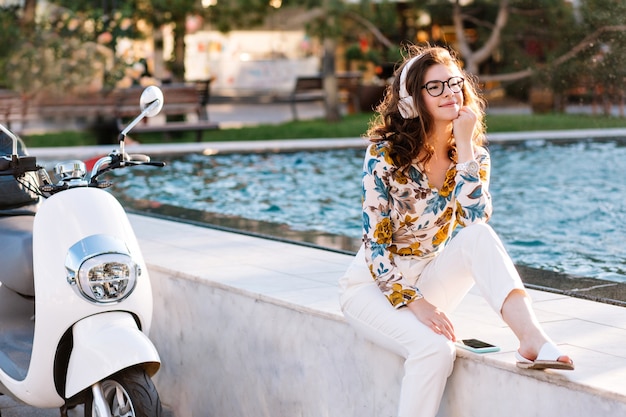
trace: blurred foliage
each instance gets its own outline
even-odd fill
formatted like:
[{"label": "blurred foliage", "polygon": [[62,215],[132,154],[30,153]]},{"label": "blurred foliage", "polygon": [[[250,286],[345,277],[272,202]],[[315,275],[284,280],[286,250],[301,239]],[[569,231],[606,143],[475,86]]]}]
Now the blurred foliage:
[{"label": "blurred foliage", "polygon": [[511,12],[498,54],[499,60],[492,70],[502,73],[518,71],[533,67],[536,71],[534,76],[513,84],[509,89],[509,94],[525,99],[532,87],[549,87],[556,91],[561,92],[567,89],[576,82],[576,78],[580,71],[578,65],[555,66],[551,65],[554,60],[568,51],[583,38],[584,34],[576,23],[572,8],[562,0],[518,0],[511,3]]},{"label": "blurred foliage", "polygon": [[[400,45],[402,40],[400,36],[400,19],[396,3],[385,0],[381,1],[363,0],[359,3],[349,3],[339,0],[310,0],[306,3],[308,8],[314,8],[322,11],[315,19],[311,20],[307,26],[307,32],[320,38],[329,37],[340,39],[344,44],[362,43],[365,36],[369,42],[369,48],[376,50],[370,57],[362,56],[363,59],[370,60],[380,59],[389,55],[388,46],[380,42],[371,32],[365,24],[377,29],[381,35],[395,45]],[[365,55],[368,51],[362,48]],[[398,54],[391,53],[394,57]]]},{"label": "blurred foliage", "polygon": [[[237,1],[217,1],[217,4],[203,10],[204,15],[210,20],[217,30],[225,32],[238,28],[251,28],[256,27],[262,23],[267,15],[272,10],[268,0],[239,0]],[[288,2],[283,0],[282,7],[288,7]],[[158,0],[168,5],[170,0]],[[299,3],[293,1],[290,3]]]},{"label": "blurred foliage", "polygon": [[[273,9],[267,0],[219,0],[210,7],[202,7],[202,0],[52,0],[46,3],[46,16],[39,19],[33,32],[26,31],[20,24],[20,9],[16,6],[0,6],[0,84],[31,95],[44,90],[69,91],[92,77],[99,77],[104,89],[111,88],[123,75],[127,63],[114,59],[112,54],[120,38],[141,38],[137,23],[143,18],[156,28],[173,22],[176,39],[174,70],[181,77],[184,70],[183,62],[185,25],[187,16],[195,14],[211,22],[212,27],[224,32],[238,28],[250,29],[259,26]],[[534,76],[509,84],[508,93],[524,99],[532,85],[542,85],[560,93],[579,85],[598,87],[604,92],[623,91],[626,74],[626,31],[618,28],[626,24],[626,3],[622,0],[578,0],[579,10],[574,9],[573,2],[562,0],[509,0],[509,16],[499,47],[480,68],[481,75],[500,74],[533,69]],[[349,46],[346,57],[381,64],[398,61],[401,57],[401,44],[417,42],[419,31],[428,33],[432,44],[453,45],[455,34],[435,29],[452,26],[452,5],[450,0],[408,0],[404,2],[365,0],[355,3],[342,0],[283,0],[280,8],[299,8],[307,17],[306,30],[310,36],[336,39]],[[475,0],[464,3],[465,33],[474,49],[480,48],[491,33],[501,0]]]},{"label": "blurred foliage", "polygon": [[3,30],[0,30],[0,70],[0,88],[10,86],[7,79],[8,72],[5,68],[6,64],[16,45],[16,40],[18,40],[22,37],[19,22],[18,13],[20,10],[18,6],[0,7],[0,26]]},{"label": "blurred foliage", "polygon": [[29,98],[41,93],[60,96],[67,92],[75,91],[77,87],[90,84],[98,67],[105,68],[106,53],[93,42],[85,42],[75,38],[62,36],[55,34],[46,34],[38,33],[28,39],[21,42],[18,49],[12,55],[5,64],[7,83],[14,90]]},{"label": "blurred foliage", "polygon": [[[509,15],[498,49],[480,68],[480,75],[513,73],[533,69],[533,75],[514,82],[505,83],[508,95],[527,100],[531,87],[547,87],[558,96],[586,88],[587,94],[596,86],[610,80],[610,86],[623,89],[623,81],[626,76],[626,67],[620,64],[626,57],[626,30],[615,26],[626,24],[626,3],[620,0],[580,0],[578,11],[571,2],[562,0],[509,0]],[[474,50],[479,48],[489,38],[501,0],[476,0],[463,6],[466,33]],[[451,24],[449,1],[445,0],[433,0],[428,8],[434,23],[442,26]],[[600,30],[611,26],[613,30]],[[436,40],[448,43],[447,39]]]},{"label": "blurred foliage", "polygon": [[59,96],[69,93],[80,93],[91,87],[98,90],[111,90],[122,76],[128,63],[115,59],[114,52],[118,38],[138,38],[142,35],[137,29],[132,5],[128,4],[110,13],[100,7],[81,10],[78,3],[90,3],[86,1],[62,1],[58,3],[67,3],[67,7],[49,4],[41,10],[36,26],[28,31],[21,30],[19,8],[0,8],[0,17],[4,29],[0,37],[3,46],[0,61],[2,68],[1,84],[31,98],[39,94],[47,94]]},{"label": "blurred foliage", "polygon": [[365,49],[359,43],[355,43],[347,46],[345,53],[345,57],[347,61],[360,61],[363,63],[370,62],[376,65],[381,64],[382,56],[380,52],[376,49],[369,48]]},{"label": "blurred foliage", "polygon": [[584,0],[579,14],[584,17],[582,24],[583,30],[589,34],[597,33],[601,27],[614,29],[601,32],[598,38],[590,41],[594,44],[583,54],[585,65],[582,73],[587,82],[594,85],[597,92],[606,95],[624,95],[626,88],[625,82],[626,78],[626,39],[626,4],[621,0]]},{"label": "blurred foliage", "polygon": [[169,63],[169,68],[174,75],[174,79],[183,80],[185,71],[184,63],[185,47],[184,42],[186,17],[194,14],[211,21],[212,25],[219,31],[226,32],[238,28],[255,28],[263,22],[270,9],[268,0],[253,0],[219,1],[210,7],[202,7],[201,0],[145,0],[147,13],[143,15],[155,28],[165,24],[174,23],[174,53]]}]

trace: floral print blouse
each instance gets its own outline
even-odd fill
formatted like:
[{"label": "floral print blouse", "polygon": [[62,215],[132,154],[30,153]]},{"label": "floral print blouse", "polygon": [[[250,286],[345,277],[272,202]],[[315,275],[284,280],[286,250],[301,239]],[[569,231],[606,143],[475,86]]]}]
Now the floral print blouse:
[{"label": "floral print blouse", "polygon": [[490,156],[484,147],[475,148],[476,159],[480,166],[479,178],[456,170],[456,163],[452,163],[448,171],[442,188],[438,189],[429,183],[427,176],[414,164],[405,170],[398,170],[389,156],[389,145],[386,141],[368,145],[363,168],[363,240],[366,262],[372,276],[383,293],[394,307],[399,308],[422,296],[414,284],[418,277],[404,278],[393,259],[398,256],[411,256],[428,259],[437,255],[451,238],[456,228],[487,221],[492,212],[491,197],[488,191],[490,171]]}]

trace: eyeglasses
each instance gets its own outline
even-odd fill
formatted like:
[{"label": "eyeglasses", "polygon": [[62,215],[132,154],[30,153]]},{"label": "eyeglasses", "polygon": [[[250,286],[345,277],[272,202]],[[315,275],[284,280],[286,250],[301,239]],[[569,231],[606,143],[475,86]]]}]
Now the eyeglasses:
[{"label": "eyeglasses", "polygon": [[425,89],[430,96],[435,97],[442,95],[445,89],[445,84],[454,93],[458,93],[462,91],[464,83],[464,78],[460,77],[451,77],[446,81],[434,80],[428,82],[420,88]]}]

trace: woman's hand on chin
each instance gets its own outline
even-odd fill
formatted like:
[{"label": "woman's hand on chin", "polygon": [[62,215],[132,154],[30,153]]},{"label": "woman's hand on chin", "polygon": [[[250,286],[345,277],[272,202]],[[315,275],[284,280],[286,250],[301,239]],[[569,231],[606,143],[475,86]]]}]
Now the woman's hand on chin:
[{"label": "woman's hand on chin", "polygon": [[472,139],[475,127],[478,119],[476,114],[468,107],[462,107],[459,112],[458,117],[452,121],[453,125],[453,134],[457,148],[458,158],[459,162],[464,162],[473,159],[472,144]]}]

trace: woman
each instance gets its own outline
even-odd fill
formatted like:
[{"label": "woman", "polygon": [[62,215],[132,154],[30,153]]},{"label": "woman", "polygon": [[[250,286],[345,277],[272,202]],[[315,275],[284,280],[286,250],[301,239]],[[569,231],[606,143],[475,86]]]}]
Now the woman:
[{"label": "woman", "polygon": [[396,352],[405,358],[405,374],[402,381],[398,417],[433,416],[437,413],[447,378],[452,373],[456,338],[453,325],[448,316],[475,283],[521,342],[517,354],[518,366],[533,369],[573,369],[573,361],[558,350],[541,328],[531,308],[529,298],[511,260],[499,239],[487,223],[492,211],[491,198],[489,193],[490,157],[484,146],[484,102],[478,95],[472,78],[463,72],[457,60],[443,47],[410,47],[408,57],[398,69],[395,79],[378,109],[378,118],[369,129],[370,144],[365,155],[363,178],[363,245],[346,274],[340,279],[342,309],[348,321],[368,338]]}]

